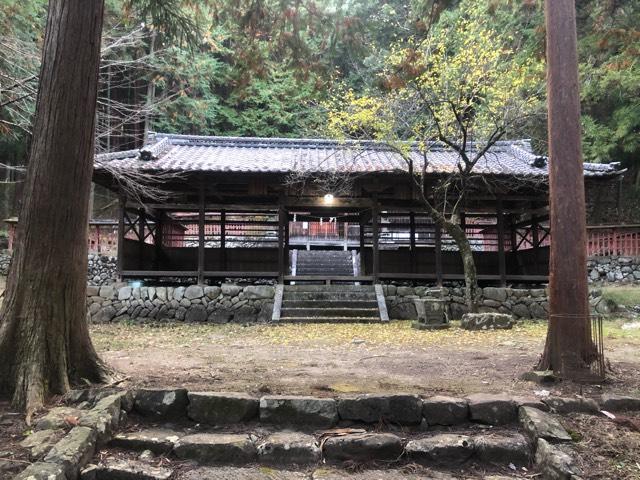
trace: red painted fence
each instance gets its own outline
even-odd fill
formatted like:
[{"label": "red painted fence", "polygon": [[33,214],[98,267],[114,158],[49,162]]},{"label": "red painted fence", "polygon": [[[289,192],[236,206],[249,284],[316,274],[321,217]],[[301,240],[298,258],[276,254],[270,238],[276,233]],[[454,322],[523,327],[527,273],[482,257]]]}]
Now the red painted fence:
[{"label": "red painted fence", "polygon": [[628,256],[640,256],[640,225],[607,225],[603,226],[593,226],[587,227],[587,256],[609,256],[613,255]]}]

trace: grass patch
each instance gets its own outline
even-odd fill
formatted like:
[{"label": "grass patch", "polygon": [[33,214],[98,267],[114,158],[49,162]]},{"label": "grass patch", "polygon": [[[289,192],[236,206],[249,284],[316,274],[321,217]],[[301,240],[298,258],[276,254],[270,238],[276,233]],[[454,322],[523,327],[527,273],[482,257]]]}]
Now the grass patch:
[{"label": "grass patch", "polygon": [[602,288],[603,297],[622,305],[629,306],[640,305],[640,287],[634,286],[610,286]]}]

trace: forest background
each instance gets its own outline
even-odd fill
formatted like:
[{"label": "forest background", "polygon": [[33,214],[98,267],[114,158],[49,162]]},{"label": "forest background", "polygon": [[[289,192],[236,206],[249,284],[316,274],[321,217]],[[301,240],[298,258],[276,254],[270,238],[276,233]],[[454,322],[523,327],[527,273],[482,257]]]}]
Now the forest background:
[{"label": "forest background", "polygon": [[[385,71],[393,51],[439,32],[438,25],[454,22],[471,0],[412,0],[408,1],[340,0],[107,0],[103,45],[97,138],[97,148],[102,152],[140,147],[146,129],[184,134],[280,137],[326,137],[332,101],[349,96],[379,94],[390,88]],[[577,0],[577,8],[585,162],[621,162],[628,170],[622,190],[622,208],[615,222],[640,223],[640,0]],[[18,212],[22,174],[27,155],[47,6],[46,0],[0,0],[0,218],[7,218]],[[541,0],[475,0],[479,13],[472,19],[500,32],[512,54],[508,61],[515,65],[545,61],[543,4]],[[543,97],[516,131],[508,132],[507,138],[531,138],[537,152],[546,154],[546,121]],[[113,197],[97,189],[92,213],[95,218],[112,216]],[[544,68],[538,80],[543,92]]]}]

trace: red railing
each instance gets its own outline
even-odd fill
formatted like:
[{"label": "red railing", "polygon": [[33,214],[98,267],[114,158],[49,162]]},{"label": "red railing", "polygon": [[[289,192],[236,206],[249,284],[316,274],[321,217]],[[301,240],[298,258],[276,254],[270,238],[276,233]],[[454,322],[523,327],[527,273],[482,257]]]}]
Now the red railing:
[{"label": "red railing", "polygon": [[609,256],[613,255],[628,256],[640,256],[640,225],[606,225],[602,226],[591,226],[587,227],[587,256]]}]

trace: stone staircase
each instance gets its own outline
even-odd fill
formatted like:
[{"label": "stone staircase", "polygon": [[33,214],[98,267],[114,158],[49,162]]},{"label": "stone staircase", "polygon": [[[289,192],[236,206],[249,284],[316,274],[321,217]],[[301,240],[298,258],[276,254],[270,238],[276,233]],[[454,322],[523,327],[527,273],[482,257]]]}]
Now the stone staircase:
[{"label": "stone staircase", "polygon": [[374,286],[370,285],[284,285],[280,316],[280,322],[315,323],[362,323],[377,322],[386,320],[380,311],[378,295]]},{"label": "stone staircase", "polygon": [[353,257],[351,251],[333,250],[297,250],[296,255],[295,276],[317,276],[340,277],[350,277],[354,276],[354,268]]},{"label": "stone staircase", "polygon": [[[92,455],[82,456],[80,479],[180,480],[337,480],[341,479],[364,480],[395,479],[426,480],[502,480],[534,476],[544,479],[575,478],[570,436],[561,424],[557,415],[548,412],[550,406],[535,398],[477,394],[465,398],[433,397],[425,399],[410,394],[362,395],[339,398],[280,396],[269,395],[258,398],[242,393],[188,392],[184,389],[164,390],[140,389],[130,401],[119,403],[130,412],[119,420],[119,431],[99,442],[102,446],[92,465],[83,467]],[[114,409],[113,415],[120,415],[120,409]],[[352,475],[346,468],[360,472]]]}]

